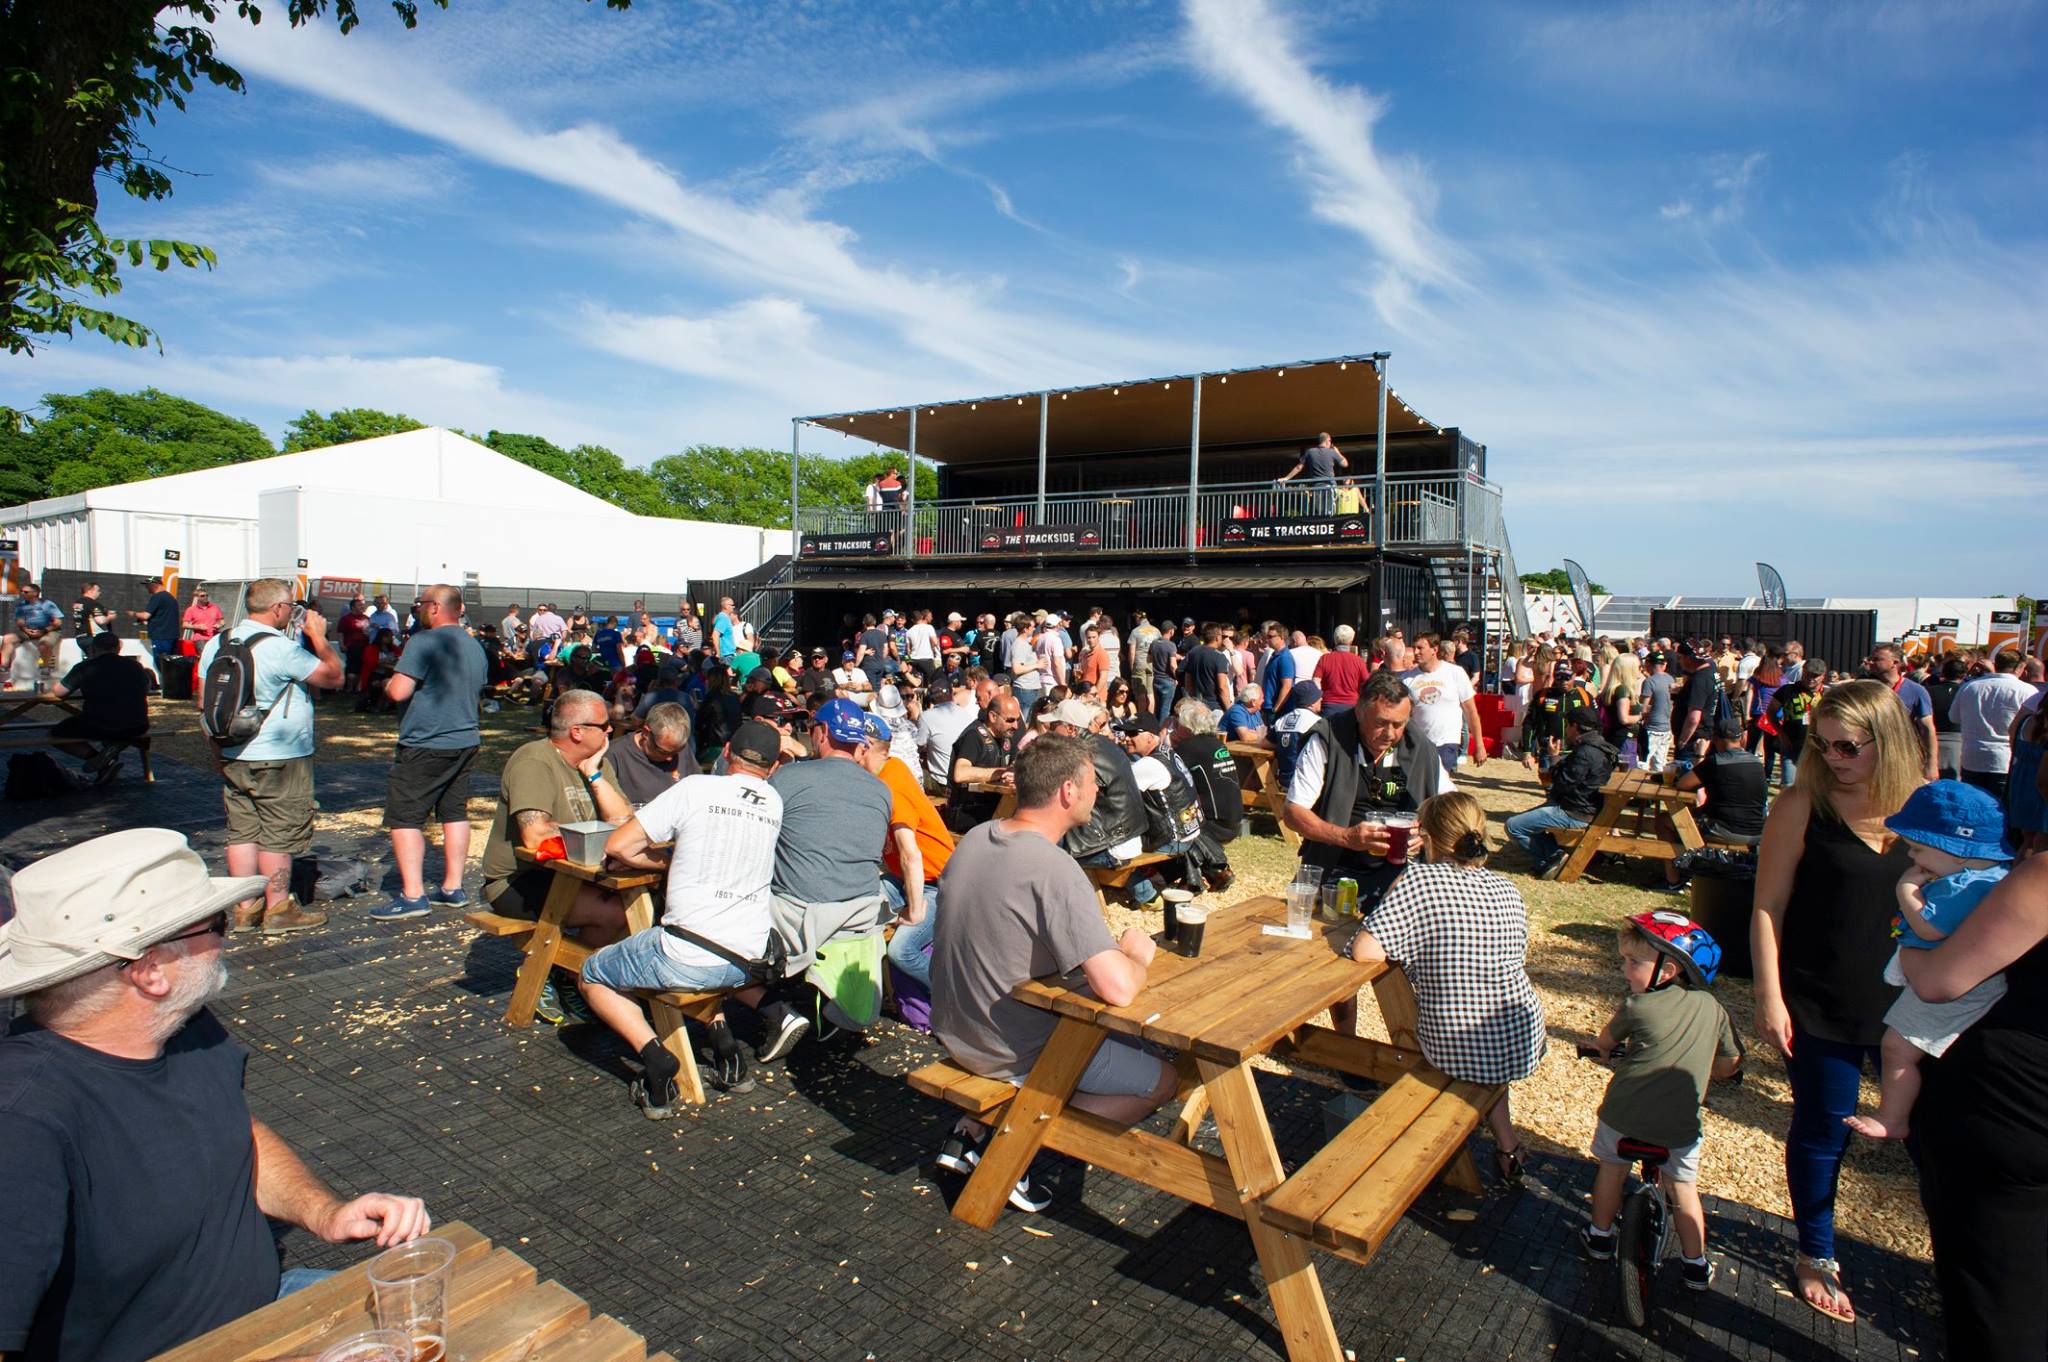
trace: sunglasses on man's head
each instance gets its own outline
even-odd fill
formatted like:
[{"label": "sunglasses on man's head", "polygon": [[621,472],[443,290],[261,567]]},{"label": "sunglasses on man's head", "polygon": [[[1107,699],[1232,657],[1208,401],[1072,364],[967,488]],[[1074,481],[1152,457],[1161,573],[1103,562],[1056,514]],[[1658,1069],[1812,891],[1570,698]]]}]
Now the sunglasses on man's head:
[{"label": "sunglasses on man's head", "polygon": [[1863,750],[1875,742],[1875,738],[1867,738],[1861,742],[1841,739],[1827,740],[1814,735],[1809,738],[1810,743],[1824,754],[1831,754],[1846,760],[1858,757]]}]

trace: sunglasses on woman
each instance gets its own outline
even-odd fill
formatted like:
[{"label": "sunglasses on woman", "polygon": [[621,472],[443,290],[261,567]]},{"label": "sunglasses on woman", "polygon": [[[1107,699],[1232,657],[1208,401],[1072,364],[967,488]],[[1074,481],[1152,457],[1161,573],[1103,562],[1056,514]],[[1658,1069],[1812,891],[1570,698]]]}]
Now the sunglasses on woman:
[{"label": "sunglasses on woman", "polygon": [[1815,736],[1809,738],[1809,742],[1824,754],[1831,754],[1848,761],[1859,756],[1863,750],[1875,742],[1875,738],[1868,738],[1859,743],[1852,740],[1828,740]]}]

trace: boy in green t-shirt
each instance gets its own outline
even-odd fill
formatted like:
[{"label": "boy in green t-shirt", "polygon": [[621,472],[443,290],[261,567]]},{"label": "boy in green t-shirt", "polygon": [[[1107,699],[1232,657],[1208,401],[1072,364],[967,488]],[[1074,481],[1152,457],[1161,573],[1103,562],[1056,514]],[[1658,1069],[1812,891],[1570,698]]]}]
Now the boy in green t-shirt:
[{"label": "boy in green t-shirt", "polygon": [[1591,1222],[1581,1232],[1582,1247],[1596,1261],[1615,1256],[1615,1224],[1631,1162],[1617,1147],[1624,1137],[1668,1148],[1663,1169],[1683,1258],[1682,1273],[1688,1288],[1705,1291],[1713,1279],[1705,1248],[1705,1219],[1696,1184],[1702,1135],[1698,1112],[1709,1080],[1734,1076],[1743,1057],[1726,1012],[1708,990],[1722,952],[1709,934],[1679,912],[1663,911],[1632,916],[1619,930],[1620,956],[1629,994],[1591,1046],[1604,1058],[1627,1040],[1601,1106],[1591,1151],[1599,1165],[1593,1189]]}]

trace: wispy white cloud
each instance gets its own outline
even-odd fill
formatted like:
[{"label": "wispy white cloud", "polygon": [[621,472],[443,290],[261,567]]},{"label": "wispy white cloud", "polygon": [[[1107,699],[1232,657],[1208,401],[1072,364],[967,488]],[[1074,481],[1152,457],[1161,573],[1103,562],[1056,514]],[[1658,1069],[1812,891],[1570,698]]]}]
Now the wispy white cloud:
[{"label": "wispy white cloud", "polygon": [[1292,17],[1262,0],[1185,0],[1189,49],[1196,66],[1216,85],[1242,99],[1268,124],[1287,135],[1298,168],[1313,185],[1312,208],[1319,219],[1359,234],[1372,248],[1383,268],[1372,293],[1385,317],[1407,312],[1418,289],[1460,285],[1459,251],[1428,222],[1435,194],[1419,162],[1384,156],[1375,144],[1374,129],[1386,110],[1386,101],[1361,87],[1334,82],[1317,73],[1302,55]]},{"label": "wispy white cloud", "polygon": [[1661,206],[1658,215],[1665,220],[1685,220],[1706,228],[1718,228],[1740,222],[1748,210],[1758,177],[1768,161],[1768,152],[1753,151],[1746,154],[1720,153],[1707,158],[1701,167],[1697,185],[1692,195]]},{"label": "wispy white cloud", "polygon": [[264,184],[283,191],[359,203],[387,203],[439,199],[454,193],[463,183],[459,171],[446,157],[426,155],[351,155],[290,162],[260,162],[255,168],[256,177]]},{"label": "wispy white cloud", "polygon": [[849,361],[820,339],[820,318],[796,299],[759,296],[703,316],[641,314],[589,304],[569,327],[573,335],[590,347],[658,369],[740,387],[776,400],[790,411],[864,403],[891,383],[887,372]]}]

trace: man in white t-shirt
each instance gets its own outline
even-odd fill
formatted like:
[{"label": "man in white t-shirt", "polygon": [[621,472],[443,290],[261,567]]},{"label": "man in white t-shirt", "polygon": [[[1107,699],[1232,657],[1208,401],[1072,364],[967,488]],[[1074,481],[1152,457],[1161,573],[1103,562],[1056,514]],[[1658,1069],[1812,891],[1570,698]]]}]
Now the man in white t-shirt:
[{"label": "man in white t-shirt", "polygon": [[1298,679],[1307,679],[1313,677],[1316,667],[1322,656],[1322,651],[1309,644],[1305,631],[1296,628],[1289,636],[1289,651],[1295,661],[1295,674]]},{"label": "man in white t-shirt", "polygon": [[947,788],[953,764],[953,751],[960,736],[979,719],[980,707],[972,691],[965,689],[955,691],[941,678],[932,685],[927,696],[929,703],[913,726],[913,737],[922,756],[922,764],[911,762],[912,769],[921,771],[926,789],[938,791]]},{"label": "man in white t-shirt", "polygon": [[931,623],[932,612],[928,609],[920,609],[914,612],[914,621],[906,631],[908,658],[912,666],[918,670],[928,682],[937,670],[940,661],[937,631]]},{"label": "man in white t-shirt", "polygon": [[855,652],[845,650],[842,654],[841,665],[831,672],[837,696],[851,700],[865,710],[870,708],[873,700],[873,689],[871,681],[864,670],[855,664]]},{"label": "man in white t-shirt", "polygon": [[1401,676],[1416,702],[1412,721],[1424,741],[1437,748],[1446,772],[1454,772],[1462,749],[1470,748],[1475,764],[1483,763],[1485,757],[1474,689],[1464,670],[1442,656],[1440,637],[1432,632],[1417,636],[1412,648],[1418,665]]},{"label": "man in white t-shirt", "polygon": [[1960,740],[1960,772],[1963,782],[1988,790],[2001,800],[2007,797],[2011,759],[2011,735],[2014,718],[2035,698],[2034,688],[2016,675],[2022,659],[2015,650],[2000,650],[1993,659],[1994,674],[1970,680],[1957,691],[1950,703],[1948,717],[1957,724]]},{"label": "man in white t-shirt", "polygon": [[[679,1115],[678,1059],[661,1046],[631,990],[656,989],[694,992],[727,990],[751,1008],[761,1005],[766,988],[747,984],[750,972],[742,963],[763,960],[773,928],[769,899],[784,804],[767,779],[782,762],[779,734],[768,723],[749,719],[739,725],[723,751],[729,775],[690,775],[643,806],[606,841],[606,856],[636,868],[668,868],[663,923],[595,951],[583,965],[583,996],[590,1009],[638,1053],[645,1074],[632,1085],[632,1098],[650,1120]],[[739,1093],[752,1089],[745,1058],[721,1009],[709,1026],[712,1084]],[[671,840],[672,852],[655,852],[653,846]]]}]

